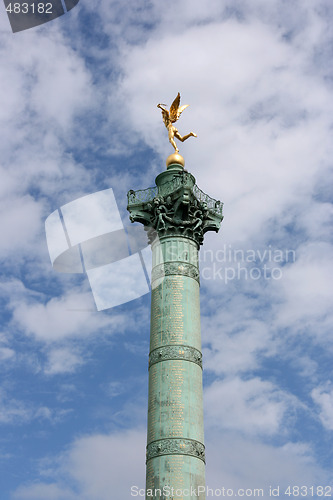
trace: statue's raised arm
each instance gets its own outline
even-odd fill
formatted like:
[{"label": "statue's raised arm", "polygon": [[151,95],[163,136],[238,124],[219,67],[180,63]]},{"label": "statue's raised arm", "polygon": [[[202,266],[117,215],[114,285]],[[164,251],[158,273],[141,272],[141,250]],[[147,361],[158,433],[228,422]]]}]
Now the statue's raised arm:
[{"label": "statue's raised arm", "polygon": [[190,132],[190,133],[184,136],[180,135],[177,129],[173,124],[178,120],[181,114],[189,105],[180,106],[180,94],[179,91],[177,96],[171,105],[169,111],[165,108],[166,104],[158,104],[157,107],[162,110],[162,115],[163,121],[165,125],[168,130],[169,140],[174,148],[176,153],[180,152],[175,142],[174,137],[183,142],[191,136],[196,137],[198,136],[194,132]]}]

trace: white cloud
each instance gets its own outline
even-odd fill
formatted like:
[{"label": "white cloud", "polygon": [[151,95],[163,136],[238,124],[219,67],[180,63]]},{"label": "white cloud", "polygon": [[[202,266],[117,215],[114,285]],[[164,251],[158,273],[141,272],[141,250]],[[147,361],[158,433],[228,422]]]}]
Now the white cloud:
[{"label": "white cloud", "polygon": [[68,417],[68,415],[74,410],[70,409],[57,409],[59,408],[54,409],[44,406],[40,406],[42,407],[37,408],[34,413],[33,418],[39,421],[47,421],[53,424],[61,422]]},{"label": "white cloud", "polygon": [[65,486],[63,480],[59,479],[59,482],[54,482],[51,478],[48,483],[27,484],[19,487],[13,494],[13,498],[23,500],[50,500],[70,500],[74,499],[91,500],[110,500],[110,498],[129,498],[132,484],[144,487],[145,467],[145,432],[134,430],[128,430],[114,434],[97,434],[80,438],[73,443],[66,454],[61,456],[60,468],[49,470],[48,473],[55,474],[59,477],[70,478],[76,485],[77,494]]},{"label": "white cloud", "polygon": [[23,425],[35,421],[40,422],[47,421],[53,424],[63,421],[73,410],[69,408],[65,409],[59,408],[51,408],[41,405],[39,406],[30,401],[28,402],[20,398],[19,390],[16,390],[17,397],[15,398],[11,396],[10,388],[6,388],[4,383],[4,387],[0,389],[0,423],[3,427],[4,425],[13,426],[21,426],[23,429]]},{"label": "white cloud", "polygon": [[313,400],[318,407],[320,411],[319,413],[319,417],[324,427],[329,430],[333,430],[333,390],[330,386],[330,384],[326,387],[317,387],[312,390],[311,395]]},{"label": "white cloud", "polygon": [[0,202],[0,223],[3,231],[6,236],[1,239],[0,248],[0,258],[4,258],[12,252],[19,253],[22,248],[26,254],[29,258],[29,251],[35,253],[33,246],[40,242],[36,239],[40,234],[41,217],[43,208],[41,203],[37,202],[30,196],[24,196],[6,198]]},{"label": "white cloud", "polygon": [[[320,242],[314,243],[305,243],[299,247],[295,263],[283,270],[283,279],[276,285],[282,292],[283,304],[276,304],[276,321],[278,325],[287,326],[294,332],[299,334],[306,333],[325,343],[332,341],[329,329],[332,318],[332,298],[330,277],[333,271],[332,260],[333,250],[331,244]],[[316,323],[316,328],[309,328],[309,320],[312,324]]]},{"label": "white cloud", "polygon": [[297,443],[287,442],[283,447],[261,442],[257,439],[253,440],[244,438],[237,433],[229,431],[225,433],[210,433],[206,440],[206,484],[212,488],[240,488],[263,488],[264,492],[263,498],[269,498],[269,486],[275,487],[280,486],[280,498],[288,485],[317,485],[330,483],[330,471],[321,470],[317,465],[311,447],[305,443]]},{"label": "white cloud", "polygon": [[[223,280],[216,279],[206,281],[202,280],[201,300],[202,334],[204,361],[205,368],[218,375],[227,375],[243,373],[260,368],[262,361],[277,355],[279,351],[280,341],[272,324],[271,304],[273,293],[268,283],[263,280],[259,283],[250,279],[246,282],[236,279],[225,284]],[[218,264],[223,267],[235,264],[227,263]],[[207,262],[203,266],[210,266],[211,264]],[[245,268],[247,263],[241,263]]]},{"label": "white cloud", "polygon": [[67,373],[71,373],[75,371],[83,362],[82,358],[76,353],[72,349],[66,348],[61,348],[57,349],[51,349],[48,354],[48,362],[45,369],[45,375],[51,375]]},{"label": "white cloud", "polygon": [[0,347],[0,360],[3,361],[11,359],[15,357],[15,352],[13,349],[6,347]]},{"label": "white cloud", "polygon": [[33,295],[28,289],[19,299],[18,296],[11,298],[10,307],[13,312],[13,324],[17,326],[28,335],[32,335],[37,339],[47,343],[61,340],[73,336],[85,336],[102,328],[109,324],[114,326],[123,324],[123,320],[119,315],[115,315],[111,320],[110,316],[95,313],[93,299],[89,293],[81,293],[77,291],[69,292],[62,296],[53,298],[44,304],[42,302],[43,296],[39,297],[39,300],[34,300]]},{"label": "white cloud", "polygon": [[82,498],[104,500],[109,499],[111,491],[114,498],[126,498],[130,496],[130,485],[141,484],[144,477],[145,447],[145,432],[131,430],[111,435],[96,435],[80,439],[75,442],[70,453],[67,465],[70,473],[81,485],[82,491]]},{"label": "white cloud", "polygon": [[0,389],[0,424],[20,424],[31,419],[32,415],[32,409],[26,405],[22,402],[12,397],[8,396],[4,389]]},{"label": "white cloud", "polygon": [[214,428],[236,430],[249,435],[272,435],[282,431],[282,424],[287,414],[296,403],[291,396],[281,391],[270,382],[255,378],[244,380],[236,377],[213,382],[205,391],[204,396],[204,404],[206,416],[206,426]]},{"label": "white cloud", "polygon": [[5,333],[0,333],[0,361],[5,362],[10,360],[14,360],[16,358],[16,354],[15,350],[10,347],[9,346],[9,341],[6,336]]},{"label": "white cloud", "polygon": [[[91,307],[92,303],[90,296],[82,294],[70,293],[67,295],[52,299],[45,304],[38,302],[27,301],[19,306],[15,303],[13,313],[13,320],[24,331],[35,336],[37,339],[51,342],[72,335],[77,335],[79,331],[88,333],[94,324],[96,325],[96,319],[87,307]],[[99,317],[97,323],[103,324],[103,319]]]},{"label": "white cloud", "polygon": [[[2,60],[7,60],[7,67],[1,85],[1,93],[6,96],[6,104],[1,113],[0,117],[9,124],[14,120],[20,120],[24,119],[23,111],[37,112],[39,120],[53,127],[57,125],[64,129],[69,127],[76,112],[86,109],[92,97],[91,80],[82,60],[62,36],[55,26],[49,25],[49,30],[31,30],[9,38],[7,34],[2,33],[2,38],[7,41],[2,47]],[[29,52],[23,49],[29,44]]]},{"label": "white cloud", "polygon": [[210,370],[217,374],[225,374],[245,372],[258,366],[259,358],[260,354],[269,348],[270,339],[267,333],[267,329],[263,323],[255,320],[243,323],[243,330],[233,335],[228,335],[220,325],[217,329],[212,331],[213,335],[204,335],[204,342],[210,341],[213,348],[204,348],[203,351],[205,362],[205,368]]},{"label": "white cloud", "polygon": [[47,214],[48,206],[54,207],[49,197],[59,191],[64,195],[66,191],[78,192],[88,183],[90,176],[73,158],[66,148],[64,141],[66,134],[70,135],[74,120],[81,113],[86,112],[92,103],[93,87],[90,74],[82,58],[66,41],[54,24],[50,23],[48,30],[37,29],[13,35],[2,30],[0,34],[1,45],[0,54],[3,65],[0,82],[0,91],[3,98],[3,105],[0,111],[1,153],[0,177],[1,175],[0,202],[2,236],[0,246],[0,258],[17,264],[19,258],[23,257],[27,260],[40,257],[44,236],[43,224]]}]

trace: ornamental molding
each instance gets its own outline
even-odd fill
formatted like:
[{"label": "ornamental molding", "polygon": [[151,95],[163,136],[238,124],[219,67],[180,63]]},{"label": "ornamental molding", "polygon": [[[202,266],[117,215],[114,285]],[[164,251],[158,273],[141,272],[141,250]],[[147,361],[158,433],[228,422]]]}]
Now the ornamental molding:
[{"label": "ornamental molding", "polygon": [[184,455],[191,456],[197,458],[201,460],[205,463],[205,446],[201,443],[195,440],[182,438],[166,438],[161,440],[153,441],[147,445],[146,454],[146,463],[151,459],[165,455]]},{"label": "ornamental molding", "polygon": [[156,266],[152,269],[152,282],[165,276],[176,275],[180,275],[189,277],[195,279],[200,285],[200,276],[198,268],[194,265],[189,263],[179,262],[166,262],[168,263],[163,263]]},{"label": "ornamental molding", "polygon": [[[194,179],[192,175],[188,172],[183,171],[180,175],[176,175],[170,180],[160,185],[160,191],[162,191],[164,196],[172,194],[173,192],[182,188],[193,188],[193,192],[197,200],[201,203],[205,203],[209,211],[217,215],[222,216],[223,208],[223,203],[212,198],[201,190],[193,181]],[[129,206],[138,205],[148,202],[152,202],[159,192],[157,185],[143,190],[136,190],[138,191],[130,190],[128,193],[128,202]]]},{"label": "ornamental molding", "polygon": [[202,370],[202,354],[199,350],[195,348],[190,346],[180,345],[170,345],[166,346],[159,347],[151,351],[149,358],[149,368],[153,365],[160,362],[164,361],[173,360],[180,360],[192,362],[198,365]]},{"label": "ornamental molding", "polygon": [[[128,207],[131,222],[140,222],[146,227],[149,244],[153,242],[157,235],[161,238],[169,236],[181,236],[194,240],[199,247],[203,242],[205,232],[212,230],[217,232],[223,219],[222,210],[223,204],[207,195],[196,186],[194,177],[190,173],[182,171],[174,175],[172,179],[155,187],[137,191],[129,190],[128,195]],[[158,175],[162,176],[168,172]]]}]

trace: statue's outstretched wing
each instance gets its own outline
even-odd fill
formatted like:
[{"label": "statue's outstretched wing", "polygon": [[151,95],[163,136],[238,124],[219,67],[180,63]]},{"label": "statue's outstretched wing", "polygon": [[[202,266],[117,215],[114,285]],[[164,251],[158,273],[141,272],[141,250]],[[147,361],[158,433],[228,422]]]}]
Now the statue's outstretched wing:
[{"label": "statue's outstretched wing", "polygon": [[178,94],[174,101],[173,102],[170,108],[170,118],[172,122],[173,123],[179,119],[180,115],[184,109],[185,109],[190,105],[184,105],[180,107],[180,94],[178,91]]},{"label": "statue's outstretched wing", "polygon": [[161,109],[163,122],[164,122],[165,126],[168,127],[170,123],[170,120],[169,111],[164,108],[161,104],[158,104],[157,108]]},{"label": "statue's outstretched wing", "polygon": [[178,110],[180,102],[180,94],[178,91],[178,94],[176,98],[174,100],[170,107],[170,112],[169,110],[171,122],[174,123],[178,118],[177,113],[178,115]]},{"label": "statue's outstretched wing", "polygon": [[178,108],[177,114],[177,118],[178,120],[183,110],[187,108],[190,105],[186,104],[188,105],[184,105]]}]

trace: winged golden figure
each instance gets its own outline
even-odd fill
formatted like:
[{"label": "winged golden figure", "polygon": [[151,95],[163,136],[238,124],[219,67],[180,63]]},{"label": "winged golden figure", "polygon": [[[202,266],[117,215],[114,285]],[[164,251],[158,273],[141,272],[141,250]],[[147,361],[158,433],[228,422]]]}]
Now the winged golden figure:
[{"label": "winged golden figure", "polygon": [[168,130],[169,141],[174,148],[176,153],[180,152],[175,142],[174,138],[176,138],[182,142],[183,142],[191,136],[196,137],[198,136],[194,132],[190,132],[190,133],[184,136],[180,135],[177,129],[173,124],[178,120],[181,114],[189,105],[180,106],[180,94],[179,91],[177,96],[170,107],[169,111],[165,108],[166,104],[158,104],[157,107],[161,109],[163,121],[165,125]]}]

